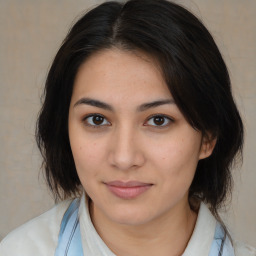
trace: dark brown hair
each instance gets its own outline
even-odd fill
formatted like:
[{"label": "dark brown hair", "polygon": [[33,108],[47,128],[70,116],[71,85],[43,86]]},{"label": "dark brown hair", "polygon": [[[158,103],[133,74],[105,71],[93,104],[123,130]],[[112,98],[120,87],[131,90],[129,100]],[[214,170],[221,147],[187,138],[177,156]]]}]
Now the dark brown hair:
[{"label": "dark brown hair", "polygon": [[158,61],[167,85],[177,105],[191,126],[205,134],[211,134],[212,138],[217,138],[217,143],[211,156],[199,161],[194,179],[190,189],[190,198],[196,197],[210,205],[213,213],[217,213],[217,209],[224,202],[232,187],[231,168],[236,155],[242,151],[243,139],[243,125],[232,96],[229,74],[222,57],[211,35],[199,19],[181,6],[165,0],[130,0],[125,3],[113,2],[106,2],[91,10],[78,20],[67,35],[54,60],[50,69],[45,86],[43,105],[37,122],[37,142],[43,157],[43,164],[48,184],[56,198],[67,198],[79,194],[81,188],[81,184],[77,174],[70,146],[68,134],[68,111],[75,77],[80,66],[88,57],[100,50],[115,47],[125,50],[141,50],[152,56]]}]

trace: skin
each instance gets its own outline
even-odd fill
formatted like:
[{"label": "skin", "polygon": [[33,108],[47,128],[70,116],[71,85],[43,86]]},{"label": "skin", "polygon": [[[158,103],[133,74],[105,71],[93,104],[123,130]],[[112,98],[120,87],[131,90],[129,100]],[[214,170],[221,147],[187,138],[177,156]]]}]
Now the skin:
[{"label": "skin", "polygon": [[[69,135],[71,147],[78,175],[83,186],[91,200],[90,212],[92,220],[97,231],[103,240],[114,253],[119,256],[148,255],[181,255],[186,247],[194,228],[197,216],[190,208],[188,200],[188,191],[193,179],[198,161],[209,156],[215,144],[205,140],[200,132],[193,129],[188,123],[174,102],[170,93],[156,64],[151,57],[141,52],[132,52],[114,48],[101,51],[91,56],[80,68],[76,77],[69,112]],[[105,184],[113,180],[128,181],[134,180],[146,183],[152,184],[147,191],[132,199],[122,199],[113,194]],[[138,111],[139,105],[159,100],[170,100],[171,103],[161,105]],[[111,106],[112,110],[104,109],[98,106],[92,106],[85,102],[84,97],[104,102]],[[97,113],[104,117],[96,124],[92,117],[86,116]],[[159,123],[151,115],[165,115]]]}]

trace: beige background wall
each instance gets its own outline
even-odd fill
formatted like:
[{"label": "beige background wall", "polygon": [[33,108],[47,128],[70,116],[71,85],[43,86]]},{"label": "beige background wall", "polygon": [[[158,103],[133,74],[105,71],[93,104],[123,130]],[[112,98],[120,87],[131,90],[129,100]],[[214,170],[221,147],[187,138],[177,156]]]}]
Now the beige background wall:
[{"label": "beige background wall", "polygon": [[[66,33],[72,21],[87,8],[103,1],[83,0],[0,0],[0,148],[0,239],[13,229],[26,221],[50,208],[53,202],[44,184],[43,178],[39,171],[40,167],[40,158],[34,140],[34,130],[36,117],[40,106],[39,97],[41,93],[47,70],[54,55]],[[256,177],[256,132],[256,75],[256,0],[182,0],[178,2],[190,8],[203,20],[214,36],[220,48],[229,67],[235,95],[246,125],[246,135],[244,163],[240,174],[236,176],[236,185],[232,203],[224,217],[238,238],[256,247],[256,191],[255,187]]]}]

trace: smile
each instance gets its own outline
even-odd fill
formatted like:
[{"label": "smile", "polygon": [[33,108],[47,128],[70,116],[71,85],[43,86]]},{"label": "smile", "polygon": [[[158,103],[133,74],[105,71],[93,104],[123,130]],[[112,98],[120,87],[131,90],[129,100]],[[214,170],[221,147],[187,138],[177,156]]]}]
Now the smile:
[{"label": "smile", "polygon": [[110,191],[111,192],[116,196],[123,199],[133,199],[137,197],[145,192],[150,188],[151,188],[152,184],[139,182],[137,181],[121,182],[123,181],[113,181],[111,182],[105,183],[105,184]]}]

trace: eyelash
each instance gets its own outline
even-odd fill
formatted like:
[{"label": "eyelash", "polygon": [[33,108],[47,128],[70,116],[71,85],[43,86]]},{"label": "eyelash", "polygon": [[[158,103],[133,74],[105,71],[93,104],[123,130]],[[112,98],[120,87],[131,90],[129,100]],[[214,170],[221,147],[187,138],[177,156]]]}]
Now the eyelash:
[{"label": "eyelash", "polygon": [[[150,125],[148,126],[159,128],[157,129],[162,129],[167,127],[172,123],[175,121],[170,117],[162,114],[155,114],[151,116],[147,119],[147,122],[152,119],[158,117],[165,118],[163,119],[168,120],[168,124],[164,125],[165,126],[159,125]],[[107,119],[102,115],[97,113],[93,113],[95,114],[91,114],[86,116],[81,120],[86,124],[84,125],[94,128],[101,128],[105,126],[111,126],[109,125],[94,125],[88,124],[88,118],[93,117],[98,117],[96,116],[103,118],[105,120]],[[148,125],[144,125],[142,126],[146,126]],[[108,120],[107,122],[109,123]]]}]

